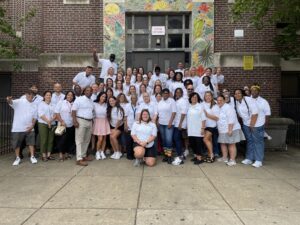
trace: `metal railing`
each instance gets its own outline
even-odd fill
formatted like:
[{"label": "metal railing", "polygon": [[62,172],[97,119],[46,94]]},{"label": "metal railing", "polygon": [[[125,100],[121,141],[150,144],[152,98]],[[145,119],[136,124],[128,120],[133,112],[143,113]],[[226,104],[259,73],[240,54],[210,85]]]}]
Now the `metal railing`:
[{"label": "metal railing", "polygon": [[295,125],[290,125],[287,134],[287,144],[300,144],[300,98],[282,98],[280,101],[280,115],[283,117],[290,118],[294,120],[295,121]]},{"label": "metal railing", "polygon": [[2,98],[0,98],[0,155],[8,153],[12,151],[11,144],[11,128],[12,124],[13,112],[12,108],[8,105],[6,99]]}]

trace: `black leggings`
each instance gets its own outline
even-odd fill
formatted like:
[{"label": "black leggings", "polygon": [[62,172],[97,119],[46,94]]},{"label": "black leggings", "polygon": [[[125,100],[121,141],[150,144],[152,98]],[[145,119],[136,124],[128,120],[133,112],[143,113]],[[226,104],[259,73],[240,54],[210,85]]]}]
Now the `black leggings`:
[{"label": "black leggings", "polygon": [[67,153],[71,153],[74,151],[72,151],[75,145],[75,128],[73,127],[68,128],[67,126],[66,131],[62,136],[58,136],[57,139],[58,139],[57,143],[57,147],[60,153],[61,152],[63,154]]},{"label": "black leggings", "polygon": [[192,149],[194,154],[198,156],[202,156],[203,154],[203,150],[204,146],[203,141],[203,137],[195,137],[189,136],[189,142],[190,146]]}]

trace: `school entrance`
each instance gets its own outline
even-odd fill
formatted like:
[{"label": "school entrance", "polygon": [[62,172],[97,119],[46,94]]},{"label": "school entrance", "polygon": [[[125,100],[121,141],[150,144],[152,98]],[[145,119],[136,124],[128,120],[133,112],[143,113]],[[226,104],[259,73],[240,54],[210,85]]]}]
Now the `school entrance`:
[{"label": "school entrance", "polygon": [[137,12],[131,12],[126,14],[126,66],[138,67],[140,66],[144,67],[145,71],[152,71],[155,65],[159,65],[164,72],[168,68],[176,68],[178,62],[183,62],[186,66],[186,67],[191,65],[191,12],[168,12],[170,13],[162,12],[143,12],[142,14]]}]

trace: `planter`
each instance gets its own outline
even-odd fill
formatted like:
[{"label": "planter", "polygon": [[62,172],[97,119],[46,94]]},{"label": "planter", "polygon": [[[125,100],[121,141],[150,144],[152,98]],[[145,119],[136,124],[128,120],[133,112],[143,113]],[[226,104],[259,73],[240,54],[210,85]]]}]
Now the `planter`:
[{"label": "planter", "polygon": [[272,138],[271,140],[266,140],[265,143],[265,150],[270,151],[286,151],[287,149],[286,138],[289,125],[295,124],[295,123],[292,119],[286,118],[270,118],[269,123],[267,128],[265,129],[269,136],[273,137]]}]

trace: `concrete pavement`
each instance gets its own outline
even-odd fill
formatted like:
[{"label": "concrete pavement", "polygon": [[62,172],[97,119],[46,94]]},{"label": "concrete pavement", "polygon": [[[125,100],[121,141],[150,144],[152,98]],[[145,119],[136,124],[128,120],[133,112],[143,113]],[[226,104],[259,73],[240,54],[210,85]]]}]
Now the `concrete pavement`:
[{"label": "concrete pavement", "polygon": [[0,224],[11,225],[22,224],[57,225],[88,225],[92,224],[111,225],[166,225],[170,224],[175,225],[183,224],[190,225],[214,224],[247,225],[267,225],[271,224],[290,225],[300,224],[300,149],[290,147],[287,152],[267,152],[265,165],[259,169],[239,164],[234,167],[229,167],[222,163],[204,164],[197,166],[193,165],[188,159],[184,165],[177,167],[165,164],[159,160],[157,167],[151,168],[142,166],[138,168],[132,167],[132,162],[125,159],[117,160],[108,159],[103,161],[92,161],[88,167],[78,167],[73,160],[63,162],[53,161],[45,163],[41,161],[36,165],[31,165],[27,157],[18,167],[12,167],[13,154],[0,156]]}]

